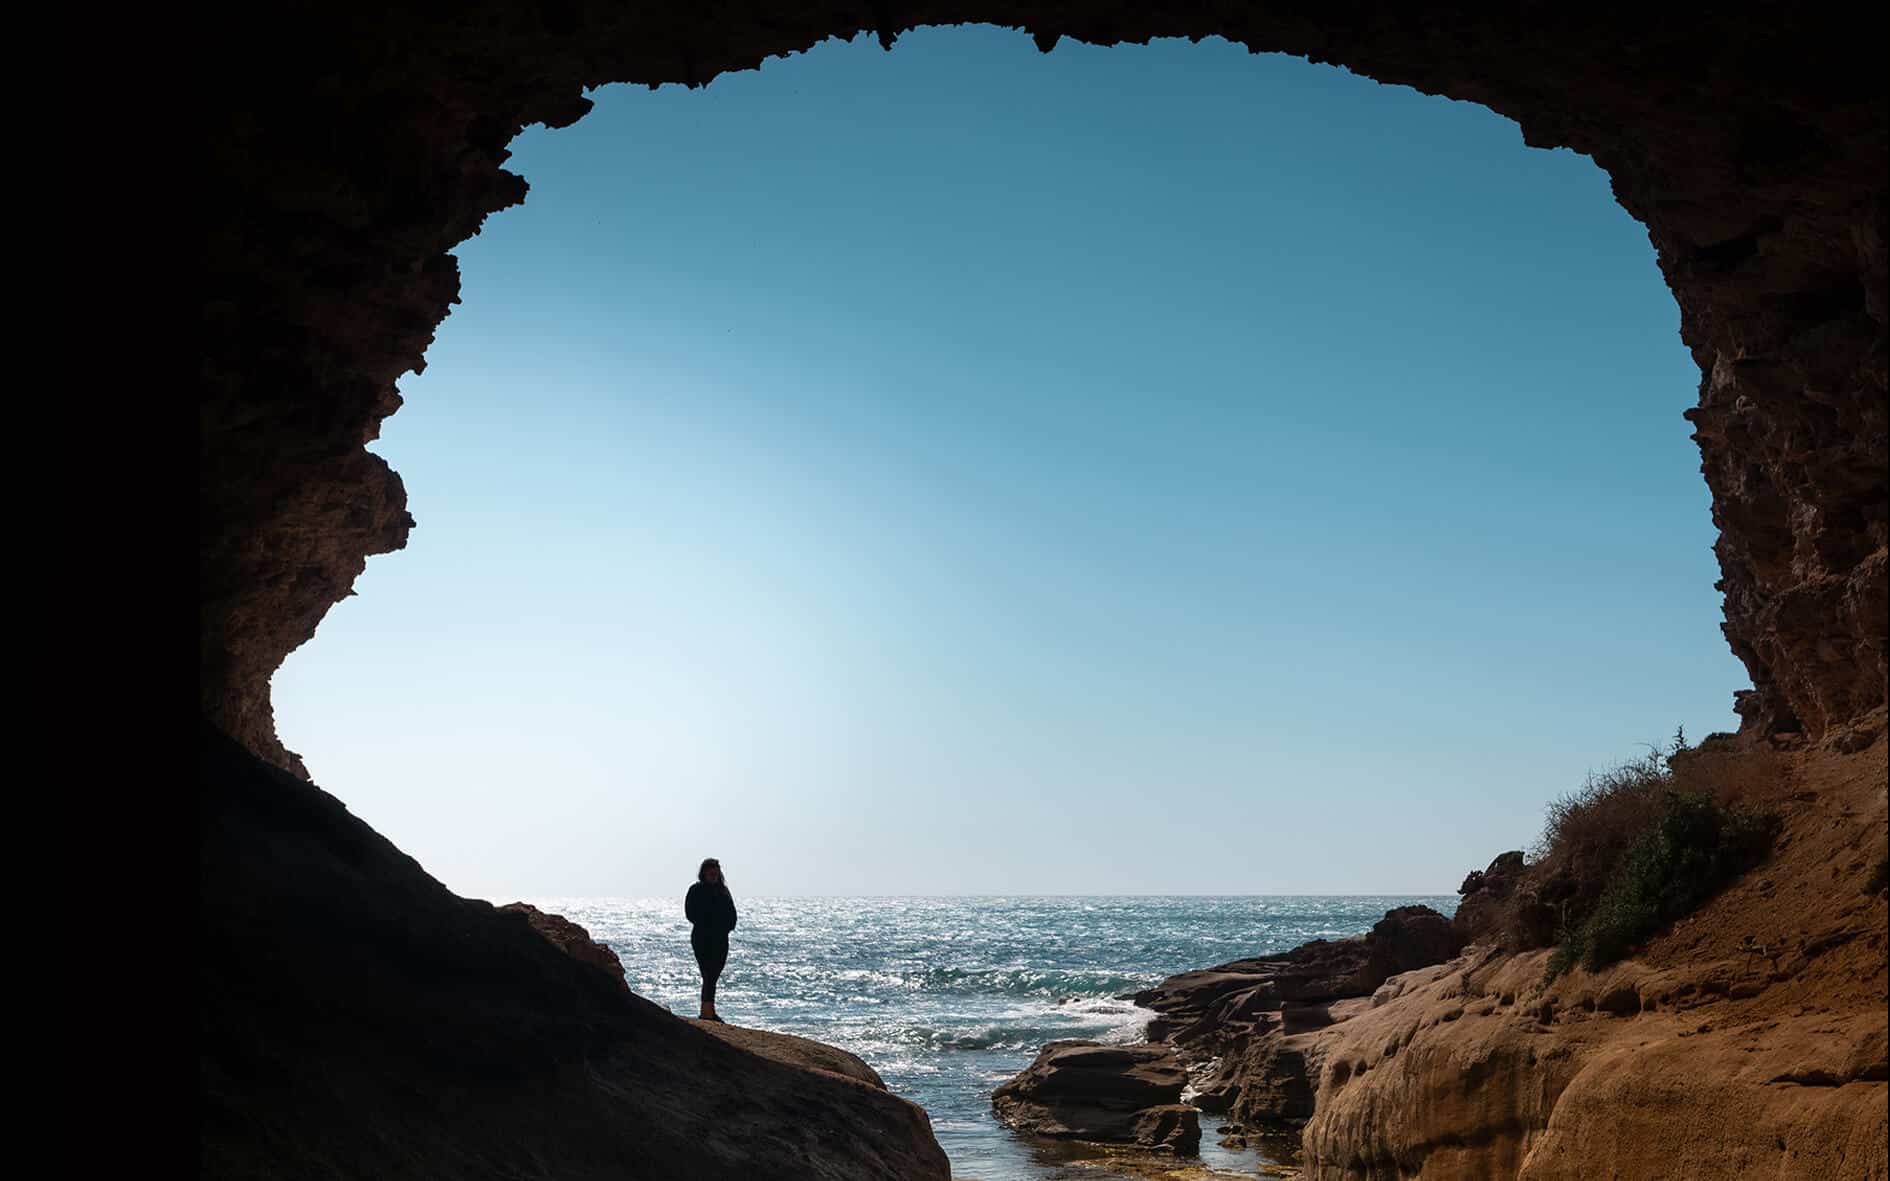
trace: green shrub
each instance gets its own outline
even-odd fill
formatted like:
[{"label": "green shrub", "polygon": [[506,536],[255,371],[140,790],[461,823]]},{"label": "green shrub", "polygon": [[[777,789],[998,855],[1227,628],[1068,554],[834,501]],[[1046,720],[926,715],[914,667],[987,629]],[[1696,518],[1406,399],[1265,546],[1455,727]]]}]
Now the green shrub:
[{"label": "green shrub", "polygon": [[1633,838],[1613,868],[1591,909],[1564,931],[1547,969],[1550,980],[1578,962],[1593,971],[1619,960],[1644,939],[1697,907],[1734,877],[1762,861],[1781,825],[1777,816],[1721,806],[1705,795],[1667,790],[1659,818]]},{"label": "green shrub", "polygon": [[1589,775],[1581,787],[1549,802],[1544,830],[1532,852],[1527,873],[1497,923],[1504,945],[1518,950],[1553,945],[1592,912],[1615,869],[1637,838],[1657,824],[1664,813],[1665,798],[1677,786],[1671,760],[1687,750],[1683,733],[1678,731],[1666,747],[1650,746],[1646,755]]}]

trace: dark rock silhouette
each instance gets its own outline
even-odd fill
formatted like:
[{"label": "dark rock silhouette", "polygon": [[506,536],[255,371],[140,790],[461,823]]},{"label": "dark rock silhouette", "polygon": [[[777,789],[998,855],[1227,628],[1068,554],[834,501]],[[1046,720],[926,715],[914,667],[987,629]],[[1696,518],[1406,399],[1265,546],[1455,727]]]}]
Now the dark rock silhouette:
[{"label": "dark rock silhouette", "polygon": [[204,1177],[276,1177],[669,1179],[836,1178],[944,1181],[949,1171],[922,1109],[879,1088],[840,1051],[797,1040],[718,1036],[632,994],[610,972],[553,944],[523,914],[456,897],[323,791],[265,763],[206,726],[202,740],[199,934],[196,946]]},{"label": "dark rock silhouette", "polygon": [[1748,3],[1684,9],[1430,7],[1415,21],[1393,6],[1270,5],[1244,8],[1193,0],[1134,10],[1066,0],[848,8],[562,0],[526,20],[497,0],[473,0],[443,23],[424,10],[341,1],[312,8],[214,3],[204,17],[204,375],[202,404],[201,695],[206,716],[251,749],[285,766],[300,767],[274,736],[269,675],[350,589],[368,555],[401,548],[412,525],[399,477],[367,450],[459,291],[452,247],[526,193],[525,181],[503,169],[509,139],[527,124],[568,125],[590,109],[582,88],[615,81],[700,83],[832,36],[980,19],[1027,29],[1045,46],[1064,36],[1100,44],[1165,35],[1209,36],[1340,64],[1377,80],[1483,104],[1519,122],[1524,142],[1586,152],[1611,175],[1616,199],[1647,227],[1702,377],[1693,422],[1713,503],[1728,639],[1756,686],[1738,702],[1747,728],[1764,736],[1838,730],[1885,701],[1887,488],[1885,168],[1890,120],[1877,52],[1887,20],[1880,8]]}]

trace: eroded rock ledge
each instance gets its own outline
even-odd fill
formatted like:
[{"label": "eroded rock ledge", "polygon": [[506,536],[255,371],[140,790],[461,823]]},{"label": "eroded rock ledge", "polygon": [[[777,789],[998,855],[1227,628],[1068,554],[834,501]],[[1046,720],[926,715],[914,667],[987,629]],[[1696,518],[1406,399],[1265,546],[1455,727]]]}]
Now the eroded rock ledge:
[{"label": "eroded rock ledge", "polygon": [[441,21],[430,9],[345,1],[297,6],[225,3],[203,10],[205,341],[202,401],[202,703],[207,717],[264,757],[300,770],[274,734],[268,680],[376,554],[401,547],[412,523],[399,477],[365,448],[400,402],[395,381],[415,370],[459,288],[452,248],[527,190],[503,165],[510,139],[529,123],[565,126],[589,109],[582,89],[612,82],[699,84],[830,37],[975,21],[1024,28],[1047,50],[1062,36],[1099,44],[1216,34],[1251,47],[1341,64],[1369,77],[1485,105],[1519,122],[1526,143],[1584,151],[1610,173],[1618,201],[1647,226],[1702,376],[1694,420],[1718,529],[1727,639],[1757,686],[1738,703],[1749,729],[1762,735],[1834,732],[1886,699],[1886,159],[1890,114],[1878,52],[1887,26],[1883,8],[1767,3],[1619,8],[1434,5],[1283,3],[1242,7],[1196,0],[1137,7],[1068,0],[784,5],[562,0],[530,7],[476,0]]},{"label": "eroded rock ledge", "polygon": [[[1194,1066],[1196,1106],[1226,1115],[1241,1130],[1300,1129],[1306,1176],[1314,1181],[1453,1181],[1505,1176],[1540,1181],[1608,1176],[1737,1181],[1756,1176],[1882,1181],[1890,1172],[1886,959],[1890,921],[1882,875],[1887,821],[1885,738],[1879,716],[1869,720],[1878,737],[1862,752],[1810,751],[1763,763],[1779,776],[1772,794],[1786,821],[1771,858],[1628,960],[1595,974],[1575,970],[1544,986],[1547,951],[1512,954],[1476,943],[1440,962],[1385,977],[1356,971],[1372,957],[1326,945],[1176,976],[1136,998],[1157,1012],[1148,1032]],[[1473,897],[1509,864],[1501,860],[1468,883]],[[1414,957],[1448,944],[1404,939]]]}]

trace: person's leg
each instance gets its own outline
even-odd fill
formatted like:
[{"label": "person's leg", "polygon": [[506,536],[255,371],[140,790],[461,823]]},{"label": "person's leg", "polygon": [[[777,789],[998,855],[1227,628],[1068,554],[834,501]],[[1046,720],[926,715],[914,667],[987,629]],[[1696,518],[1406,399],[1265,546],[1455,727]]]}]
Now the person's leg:
[{"label": "person's leg", "polygon": [[718,945],[700,946],[694,948],[702,978],[700,1013],[701,1019],[718,1019],[715,1008],[715,998],[717,981],[726,963],[727,947],[725,942]]}]

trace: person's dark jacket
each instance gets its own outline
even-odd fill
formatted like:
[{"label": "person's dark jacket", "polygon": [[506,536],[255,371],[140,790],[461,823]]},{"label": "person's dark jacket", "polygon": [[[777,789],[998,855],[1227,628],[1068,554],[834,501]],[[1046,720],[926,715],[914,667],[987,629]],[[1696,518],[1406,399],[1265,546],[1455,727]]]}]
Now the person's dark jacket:
[{"label": "person's dark jacket", "polygon": [[692,938],[724,939],[737,924],[736,910],[730,891],[722,884],[699,881],[689,888],[685,902],[685,914],[693,926]]}]

